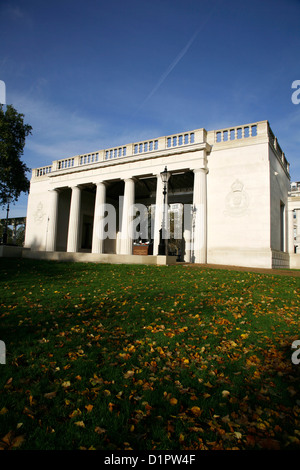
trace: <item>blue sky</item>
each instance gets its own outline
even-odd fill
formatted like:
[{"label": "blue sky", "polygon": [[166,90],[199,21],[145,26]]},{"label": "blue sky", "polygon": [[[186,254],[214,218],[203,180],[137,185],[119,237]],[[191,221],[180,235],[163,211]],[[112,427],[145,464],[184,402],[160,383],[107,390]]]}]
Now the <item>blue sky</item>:
[{"label": "blue sky", "polygon": [[[165,135],[203,127],[209,130],[264,120],[268,120],[291,166],[291,180],[300,180],[300,106],[292,103],[292,82],[300,79],[300,0],[150,0],[87,0],[83,1],[75,0],[0,0],[0,79],[6,83],[6,102],[25,115],[25,122],[33,127],[32,136],[28,137],[22,158],[31,169],[50,164],[53,160]],[[11,209],[10,216],[26,216],[27,196],[23,195]],[[0,216],[5,217],[5,209]]]}]

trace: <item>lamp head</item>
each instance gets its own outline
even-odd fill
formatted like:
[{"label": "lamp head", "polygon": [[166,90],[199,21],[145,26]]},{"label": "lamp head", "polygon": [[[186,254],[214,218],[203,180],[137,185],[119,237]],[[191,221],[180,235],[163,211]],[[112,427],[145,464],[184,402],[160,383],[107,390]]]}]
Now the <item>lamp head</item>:
[{"label": "lamp head", "polygon": [[164,171],[160,173],[162,180],[162,181],[165,185],[168,181],[170,177],[170,173],[167,171],[167,167],[165,167]]}]

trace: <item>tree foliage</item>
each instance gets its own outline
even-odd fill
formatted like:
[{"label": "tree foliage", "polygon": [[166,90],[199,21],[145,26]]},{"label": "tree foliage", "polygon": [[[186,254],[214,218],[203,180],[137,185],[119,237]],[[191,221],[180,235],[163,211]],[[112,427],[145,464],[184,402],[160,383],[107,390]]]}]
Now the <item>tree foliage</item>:
[{"label": "tree foliage", "polygon": [[23,155],[26,137],[31,134],[32,128],[30,125],[24,123],[24,115],[17,112],[15,108],[11,105],[7,106],[6,111],[4,111],[3,105],[0,105],[0,204],[5,205],[10,201],[12,202],[17,200],[22,192],[28,192],[30,183],[26,175],[29,169],[24,162],[22,162],[20,157]]}]

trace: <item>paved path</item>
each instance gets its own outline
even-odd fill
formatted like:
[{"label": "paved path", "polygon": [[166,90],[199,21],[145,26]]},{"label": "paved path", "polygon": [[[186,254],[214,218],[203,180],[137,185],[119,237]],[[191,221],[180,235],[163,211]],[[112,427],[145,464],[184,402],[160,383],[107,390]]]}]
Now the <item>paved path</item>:
[{"label": "paved path", "polygon": [[300,270],[280,269],[269,269],[261,268],[243,267],[223,265],[205,264],[190,263],[186,263],[182,262],[177,264],[188,267],[196,267],[206,269],[218,269],[236,271],[249,272],[253,272],[265,274],[278,275],[282,275],[296,277],[300,277]]}]

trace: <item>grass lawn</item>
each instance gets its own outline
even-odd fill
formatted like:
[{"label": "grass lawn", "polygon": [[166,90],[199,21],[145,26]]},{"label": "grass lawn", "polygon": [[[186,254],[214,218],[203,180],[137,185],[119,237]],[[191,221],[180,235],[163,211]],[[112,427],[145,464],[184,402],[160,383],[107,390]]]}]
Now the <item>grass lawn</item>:
[{"label": "grass lawn", "polygon": [[300,366],[292,362],[292,343],[300,338],[300,278],[296,277],[183,266],[144,266],[62,263],[12,259],[1,259],[0,264],[0,339],[6,343],[6,364],[0,365],[0,449],[20,449],[175,450],[252,449],[300,449]]}]

